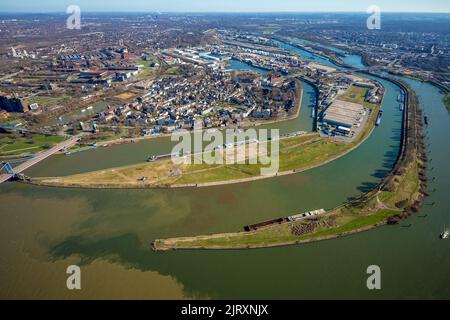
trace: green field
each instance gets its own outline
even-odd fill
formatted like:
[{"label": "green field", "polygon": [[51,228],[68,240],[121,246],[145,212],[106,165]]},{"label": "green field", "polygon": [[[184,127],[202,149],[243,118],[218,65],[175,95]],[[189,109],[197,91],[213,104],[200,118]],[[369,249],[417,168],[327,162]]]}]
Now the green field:
[{"label": "green field", "polygon": [[151,67],[150,64],[155,63],[159,63],[157,59],[152,60],[148,61],[141,59],[140,59],[136,61],[136,65],[137,64],[145,66],[142,68],[140,73],[138,77],[139,79],[143,79],[147,78],[152,75],[157,71],[157,67]]},{"label": "green field", "polygon": [[58,143],[62,142],[64,139],[64,137],[58,136],[49,136],[37,134],[22,135],[18,134],[0,134],[0,156],[10,156],[24,154],[35,153],[49,148]]},{"label": "green field", "polygon": [[36,103],[41,106],[46,106],[59,104],[64,102],[71,98],[70,97],[63,95],[59,96],[39,95],[38,96],[34,96],[28,99],[29,104]]},{"label": "green field", "polygon": [[356,103],[363,103],[368,89],[366,88],[354,86],[350,86],[346,91],[346,92],[339,96],[339,99],[345,101]]},{"label": "green field", "polygon": [[5,118],[0,118],[0,124],[15,124],[24,123],[26,120],[26,115],[22,114],[13,114]]}]

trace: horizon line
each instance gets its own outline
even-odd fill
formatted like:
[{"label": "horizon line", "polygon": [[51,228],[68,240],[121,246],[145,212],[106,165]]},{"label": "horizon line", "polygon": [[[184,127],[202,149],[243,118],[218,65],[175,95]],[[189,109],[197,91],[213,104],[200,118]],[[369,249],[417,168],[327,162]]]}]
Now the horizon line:
[{"label": "horizon line", "polygon": [[[180,14],[193,14],[205,14],[212,13],[216,14],[225,13],[229,14],[230,13],[240,14],[244,13],[263,14],[286,14],[290,13],[294,14],[303,13],[314,13],[318,14],[335,13],[356,13],[369,14],[365,11],[349,11],[345,10],[329,11],[264,11],[144,11],[125,11],[117,10],[109,11],[87,10],[82,10],[82,12],[91,13],[150,13],[171,14],[175,13]],[[48,11],[0,11],[0,14],[67,14],[65,11],[55,11],[52,10]],[[382,13],[388,13],[411,14],[450,14],[450,11],[382,11]]]}]

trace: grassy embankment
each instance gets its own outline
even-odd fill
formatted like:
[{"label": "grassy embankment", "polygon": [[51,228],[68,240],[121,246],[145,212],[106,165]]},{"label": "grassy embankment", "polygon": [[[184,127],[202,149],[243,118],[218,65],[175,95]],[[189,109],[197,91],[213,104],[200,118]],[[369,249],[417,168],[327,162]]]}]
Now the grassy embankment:
[{"label": "grassy embankment", "polygon": [[18,134],[0,134],[0,156],[11,156],[25,154],[36,153],[43,150],[48,149],[54,145],[63,141],[65,137],[57,136],[49,136],[38,134],[28,134],[24,135]]},{"label": "grassy embankment", "polygon": [[[357,201],[332,210],[318,220],[313,222],[309,221],[293,222],[272,226],[256,231],[193,237],[175,238],[160,240],[156,240],[153,244],[154,249],[161,251],[175,249],[240,249],[269,247],[304,243],[334,238],[366,230],[387,223],[388,218],[401,212],[407,207],[413,205],[420,195],[420,182],[418,178],[418,162],[413,162],[401,175],[395,176],[395,188],[390,191],[384,191],[374,190]],[[318,223],[313,232],[300,235],[294,233],[295,228],[312,223]],[[333,220],[332,226],[326,223]]]},{"label": "grassy embankment", "polygon": [[444,102],[447,109],[450,114],[450,94],[447,94],[445,98],[444,97]]},{"label": "grassy embankment", "polygon": [[[205,163],[199,164],[182,164],[176,165],[169,159],[162,159],[154,162],[63,177],[34,179],[37,184],[56,186],[93,187],[103,188],[112,187],[118,188],[137,187],[157,187],[180,186],[204,184],[223,184],[260,178],[261,169],[266,166],[259,164],[254,165],[242,164],[222,164],[210,165]],[[317,133],[282,139],[279,148],[279,174],[287,174],[309,169],[328,162],[348,152],[360,144],[370,133],[373,129],[378,106],[367,104],[366,107],[376,110],[370,115],[368,123],[359,136],[352,143],[345,143],[326,138],[321,138]],[[341,98],[360,102],[364,101],[364,90],[357,90],[356,96],[352,88],[350,93],[346,92]],[[256,157],[247,152],[246,160]],[[234,152],[242,151],[242,147],[236,147]],[[145,176],[145,181],[140,180]]]}]

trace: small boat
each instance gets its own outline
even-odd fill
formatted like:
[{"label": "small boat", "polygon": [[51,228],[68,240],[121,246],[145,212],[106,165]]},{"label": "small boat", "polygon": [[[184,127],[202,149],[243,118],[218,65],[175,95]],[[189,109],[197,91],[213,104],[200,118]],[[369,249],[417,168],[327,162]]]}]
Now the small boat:
[{"label": "small boat", "polygon": [[404,107],[403,103],[400,103],[399,107],[400,111],[404,111]]},{"label": "small boat", "polygon": [[88,110],[92,110],[93,108],[93,106],[90,106],[86,109]]},{"label": "small boat", "polygon": [[82,109],[81,112],[84,113],[86,112],[86,109]]},{"label": "small boat", "polygon": [[378,126],[381,124],[381,120],[383,115],[383,110],[380,110],[377,117],[375,125]]},{"label": "small boat", "polygon": [[147,162],[153,162],[157,160],[157,157],[153,155],[151,156],[147,159]]},{"label": "small boat", "polygon": [[440,238],[443,240],[450,238],[450,229],[446,229],[441,233]]},{"label": "small boat", "polygon": [[426,115],[424,118],[424,122],[427,126],[429,122],[428,123],[428,118]]}]

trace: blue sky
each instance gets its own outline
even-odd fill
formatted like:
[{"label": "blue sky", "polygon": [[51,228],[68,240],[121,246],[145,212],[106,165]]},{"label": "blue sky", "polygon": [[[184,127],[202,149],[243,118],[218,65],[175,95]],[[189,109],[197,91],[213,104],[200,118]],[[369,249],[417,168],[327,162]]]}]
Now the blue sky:
[{"label": "blue sky", "polygon": [[55,11],[64,12],[68,5],[75,4],[80,6],[82,11],[144,11],[153,12],[157,11],[168,12],[251,12],[281,12],[290,11],[294,12],[341,11],[355,11],[360,12],[365,11],[371,5],[379,5],[383,11],[404,12],[450,12],[450,0],[410,0],[406,1],[400,0],[285,0],[68,0],[0,0],[0,12],[44,12]]}]

